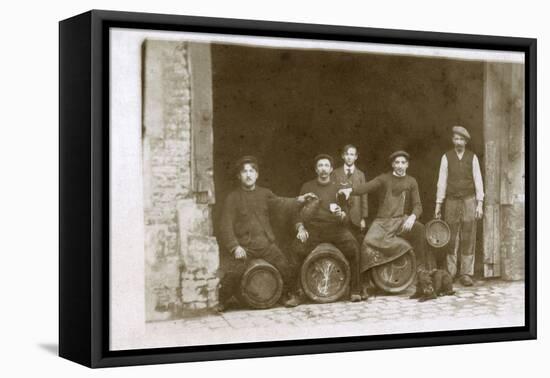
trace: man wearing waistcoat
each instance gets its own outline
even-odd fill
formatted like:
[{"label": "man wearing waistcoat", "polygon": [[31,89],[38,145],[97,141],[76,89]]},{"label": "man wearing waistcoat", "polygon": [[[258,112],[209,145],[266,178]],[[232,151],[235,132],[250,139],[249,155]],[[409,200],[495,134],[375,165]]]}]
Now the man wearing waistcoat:
[{"label": "man wearing waistcoat", "polygon": [[[344,165],[334,170],[332,175],[337,184],[343,188],[356,186],[366,182],[365,174],[355,165],[359,155],[357,149],[354,145],[348,144],[342,149],[342,157]],[[368,215],[368,197],[366,194],[361,196],[352,196],[349,200],[349,209],[350,227],[352,232],[357,239],[359,244],[363,242],[364,233],[366,229],[366,219]]]},{"label": "man wearing waistcoat", "polygon": [[448,252],[446,257],[447,269],[452,276],[459,279],[461,284],[465,286],[472,286],[473,282],[476,234],[476,220],[481,219],[483,215],[483,206],[484,194],[483,183],[479,161],[476,155],[465,147],[470,138],[470,134],[463,126],[454,126],[452,140],[455,147],[443,155],[441,161],[437,186],[435,218],[440,219],[442,215],[442,207],[444,203],[444,219],[450,227],[451,235]]}]

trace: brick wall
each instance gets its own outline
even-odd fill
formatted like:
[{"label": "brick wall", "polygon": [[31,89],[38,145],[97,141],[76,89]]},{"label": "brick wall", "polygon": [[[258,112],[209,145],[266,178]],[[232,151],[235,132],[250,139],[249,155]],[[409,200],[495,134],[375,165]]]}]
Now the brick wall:
[{"label": "brick wall", "polygon": [[146,303],[147,321],[183,317],[187,312],[206,309],[216,304],[218,280],[216,276],[218,265],[218,248],[212,233],[210,204],[197,204],[196,194],[193,189],[192,138],[193,131],[191,121],[192,93],[187,43],[179,42],[146,40],[143,46],[143,142],[146,263],[145,267]]}]

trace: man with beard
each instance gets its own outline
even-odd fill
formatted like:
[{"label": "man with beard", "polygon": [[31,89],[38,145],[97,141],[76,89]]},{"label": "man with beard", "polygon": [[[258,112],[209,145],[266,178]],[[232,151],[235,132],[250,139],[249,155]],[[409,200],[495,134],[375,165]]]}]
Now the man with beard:
[{"label": "man with beard", "polygon": [[316,198],[310,193],[306,193],[294,199],[278,197],[270,190],[256,185],[259,174],[258,162],[254,156],[245,156],[236,163],[240,185],[226,197],[220,228],[219,241],[225,253],[221,258],[222,277],[220,285],[218,311],[224,311],[238,289],[238,285],[250,259],[261,258],[276,267],[282,275],[285,288],[291,305],[296,302],[289,290],[294,287],[293,282],[295,275],[292,267],[284,253],[277,246],[270,220],[270,213],[275,206],[293,206],[297,204],[302,204],[308,199]]},{"label": "man with beard", "polygon": [[293,252],[294,261],[297,266],[301,266],[305,258],[318,244],[326,242],[332,244],[341,251],[348,261],[351,269],[351,290],[350,301],[356,302],[361,300],[359,274],[359,244],[347,226],[348,217],[342,203],[338,204],[338,193],[339,185],[330,177],[333,170],[333,158],[326,154],[320,154],[314,159],[317,178],[303,184],[300,194],[311,193],[315,194],[319,201],[318,205],[306,218],[303,211],[299,213],[296,224],[297,238]]},{"label": "man with beard", "polygon": [[[465,286],[473,286],[473,281],[476,235],[476,220],[481,219],[483,215],[483,208],[484,192],[481,171],[477,156],[465,147],[470,138],[468,131],[463,126],[454,126],[452,140],[454,148],[443,155],[441,161],[437,186],[435,216],[438,220],[442,215],[442,206],[445,202],[444,220],[449,224],[451,232],[450,247],[447,254],[447,269],[453,278],[459,277],[460,283]],[[460,268],[457,267],[457,259],[460,259]]]},{"label": "man with beard", "polygon": [[[342,149],[342,157],[344,165],[334,170],[332,175],[337,184],[343,187],[352,187],[366,182],[365,175],[355,164],[359,156],[357,149],[354,145],[348,144]],[[368,195],[354,196],[349,199],[349,225],[352,232],[356,237],[359,243],[362,243],[365,229],[366,231],[366,219],[368,215]]]},{"label": "man with beard", "polygon": [[425,256],[426,246],[424,225],[417,220],[422,213],[422,208],[417,181],[412,177],[406,174],[409,164],[409,154],[404,151],[396,151],[389,156],[393,171],[380,175],[364,184],[355,185],[351,188],[339,189],[347,198],[351,194],[356,196],[376,192],[379,196],[379,206],[377,214],[366,235],[361,248],[361,272],[364,272],[375,266],[381,265],[394,260],[408,252],[412,249],[416,255],[418,270],[427,268]]}]

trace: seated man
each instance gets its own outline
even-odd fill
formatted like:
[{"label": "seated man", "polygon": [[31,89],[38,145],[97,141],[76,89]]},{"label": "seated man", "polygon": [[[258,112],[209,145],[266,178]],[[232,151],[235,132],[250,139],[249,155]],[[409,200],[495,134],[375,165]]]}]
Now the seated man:
[{"label": "seated man", "polygon": [[[247,262],[253,258],[260,258],[268,262],[277,268],[281,274],[286,288],[293,287],[292,282],[294,278],[293,270],[287,258],[279,248],[276,243],[269,216],[273,206],[287,205],[290,200],[292,205],[298,203],[304,203],[306,199],[315,197],[310,194],[306,194],[294,199],[287,199],[275,196],[271,190],[256,185],[259,172],[257,160],[251,156],[246,156],[237,161],[238,178],[240,182],[240,186],[229,194],[226,200],[221,220],[219,240],[223,252],[229,253],[221,256],[221,264],[222,275],[219,293],[219,302],[218,311],[224,311],[238,288],[241,277],[247,267]],[[292,294],[288,295],[292,300]]]},{"label": "seated man", "polygon": [[333,169],[333,160],[330,155],[322,154],[314,158],[317,178],[303,184],[300,194],[311,192],[318,197],[319,203],[306,218],[303,211],[299,213],[296,224],[297,236],[293,250],[293,261],[299,267],[310,252],[319,244],[324,242],[331,243],[341,251],[349,262],[351,270],[351,302],[361,301],[359,275],[359,244],[347,226],[348,216],[342,208],[342,204],[338,205],[338,191],[339,187],[336,182],[331,179],[331,173]]},{"label": "seated man", "polygon": [[341,189],[339,191],[347,196],[352,195],[362,195],[367,193],[378,192],[379,196],[379,207],[376,217],[368,231],[361,247],[361,272],[393,260],[403,255],[412,249],[416,256],[418,269],[424,269],[426,263],[425,258],[426,245],[424,225],[416,220],[422,215],[422,210],[417,181],[406,173],[409,163],[409,154],[404,151],[396,151],[390,155],[390,161],[392,165],[392,172],[382,174],[364,184],[355,185],[351,188]]}]

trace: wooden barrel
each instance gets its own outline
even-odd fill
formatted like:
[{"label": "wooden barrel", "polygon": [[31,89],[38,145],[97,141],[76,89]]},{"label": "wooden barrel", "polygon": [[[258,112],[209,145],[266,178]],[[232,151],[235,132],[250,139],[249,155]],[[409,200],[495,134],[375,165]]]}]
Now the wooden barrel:
[{"label": "wooden barrel", "polygon": [[283,281],[280,272],[274,266],[262,259],[253,259],[249,264],[241,279],[240,296],[241,300],[247,305],[253,308],[260,309],[270,308],[278,302],[282,294],[283,288]]},{"label": "wooden barrel", "polygon": [[434,219],[425,224],[425,229],[426,239],[429,245],[435,248],[443,248],[449,243],[451,234],[449,225],[442,220],[438,219]]},{"label": "wooden barrel", "polygon": [[388,293],[394,294],[399,293],[405,290],[414,282],[416,275],[416,259],[413,251],[411,250],[402,256],[388,263],[375,267],[371,269],[371,276],[374,283],[377,287]]},{"label": "wooden barrel", "polygon": [[342,296],[348,292],[350,280],[350,267],[348,262],[342,253],[334,245],[327,243],[322,243],[317,246],[305,259],[301,269],[301,281],[302,287],[306,295],[313,301],[320,303],[327,303],[339,300]]}]

